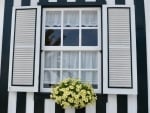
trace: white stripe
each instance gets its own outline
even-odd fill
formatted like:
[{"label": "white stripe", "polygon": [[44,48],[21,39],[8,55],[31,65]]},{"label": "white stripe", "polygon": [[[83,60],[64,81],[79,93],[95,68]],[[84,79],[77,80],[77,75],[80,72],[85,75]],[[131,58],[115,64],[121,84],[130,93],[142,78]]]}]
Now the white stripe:
[{"label": "white stripe", "polygon": [[147,45],[146,43],[147,47],[147,69],[148,71],[147,70],[148,75],[147,75],[148,89],[148,113],[150,113],[150,31],[149,33],[150,29],[150,11],[149,13],[150,9],[150,0],[144,0],[145,6],[145,13],[146,25],[145,23],[146,27],[146,41]]},{"label": "white stripe", "polygon": [[117,113],[117,96],[115,95],[108,95],[108,102],[106,104],[106,113]]},{"label": "white stripe", "polygon": [[48,2],[57,2],[57,0],[48,0]]},{"label": "white stripe", "polygon": [[128,113],[137,113],[137,96],[135,95],[129,95],[128,98]]},{"label": "white stripe", "polygon": [[86,108],[86,113],[96,113],[96,103],[92,104],[94,105],[88,105]]},{"label": "white stripe", "polygon": [[66,108],[65,111],[65,113],[75,113],[75,109],[73,108]]},{"label": "white stripe", "polygon": [[27,93],[26,96],[26,113],[34,113],[34,93]]},{"label": "white stripe", "polygon": [[31,0],[30,3],[31,1],[31,6],[37,6],[37,4],[39,0]]},{"label": "white stripe", "polygon": [[96,0],[84,0],[87,2],[96,2]]},{"label": "white stripe", "polygon": [[21,6],[21,1],[23,0],[14,0],[14,4],[12,5],[17,6]]},{"label": "white stripe", "polygon": [[55,102],[53,100],[49,99],[45,99],[45,105],[44,103],[45,107],[44,105],[45,109],[44,107],[44,113],[55,113]]},{"label": "white stripe", "polygon": [[125,3],[126,4],[130,5],[134,5],[134,0],[126,0]]},{"label": "white stripe", "polygon": [[[3,35],[3,31],[4,17],[4,8],[5,0],[0,0],[0,26],[1,24],[0,29],[0,60],[1,62],[1,57],[2,45]],[[0,67],[0,69],[1,69],[1,68]]]},{"label": "white stripe", "polygon": [[76,2],[76,0],[67,0],[67,2]]},{"label": "white stripe", "polygon": [[8,113],[16,113],[16,108],[17,96],[17,92],[9,92],[8,101]]},{"label": "white stripe", "polygon": [[106,4],[111,5],[115,5],[115,0],[106,0]]}]

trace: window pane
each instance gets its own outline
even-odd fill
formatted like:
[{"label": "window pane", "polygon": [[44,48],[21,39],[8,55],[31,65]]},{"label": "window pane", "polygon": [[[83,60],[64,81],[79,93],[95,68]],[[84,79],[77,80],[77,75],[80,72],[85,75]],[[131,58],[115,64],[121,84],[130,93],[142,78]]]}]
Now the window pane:
[{"label": "window pane", "polygon": [[61,26],[61,12],[59,11],[47,11],[46,14],[46,27],[57,27]]},{"label": "window pane", "polygon": [[95,29],[83,29],[82,32],[82,46],[97,46],[98,41],[97,36],[97,30]]},{"label": "window pane", "polygon": [[44,71],[44,86],[45,88],[49,87],[54,84],[58,83],[60,80],[60,72],[58,71]]},{"label": "window pane", "polygon": [[68,68],[73,69],[78,68],[79,64],[79,53],[77,52],[63,52],[63,68]]},{"label": "window pane", "polygon": [[66,46],[78,46],[79,44],[79,30],[71,29],[73,30],[64,30],[63,39],[63,45]]},{"label": "window pane", "polygon": [[74,71],[68,70],[70,71],[63,71],[63,79],[69,78],[73,78],[78,79],[78,74],[79,76],[78,71]]},{"label": "window pane", "polygon": [[97,68],[98,58],[97,54],[98,56],[97,52],[94,52],[90,51],[92,52],[86,51],[88,52],[81,52],[81,68],[86,69],[96,69]]},{"label": "window pane", "polygon": [[81,74],[81,81],[83,82],[92,84],[93,88],[98,88],[98,76],[96,71],[82,71]]},{"label": "window pane", "polygon": [[46,30],[45,37],[45,45],[48,46],[59,46],[61,43],[61,31],[58,29],[52,29],[50,30]]},{"label": "window pane", "polygon": [[64,26],[67,27],[78,27],[79,25],[79,11],[65,11],[64,14]]},{"label": "window pane", "polygon": [[45,68],[59,68],[60,66],[60,52],[45,52]]},{"label": "window pane", "polygon": [[97,26],[97,11],[83,11],[82,14],[82,27],[93,27]]}]

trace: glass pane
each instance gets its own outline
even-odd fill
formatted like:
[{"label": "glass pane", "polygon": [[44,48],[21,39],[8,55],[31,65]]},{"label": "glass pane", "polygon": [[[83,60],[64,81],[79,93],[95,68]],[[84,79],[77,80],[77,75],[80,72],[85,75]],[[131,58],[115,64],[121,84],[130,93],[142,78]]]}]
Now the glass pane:
[{"label": "glass pane", "polygon": [[73,78],[78,79],[78,77],[79,79],[78,74],[79,76],[78,71],[74,71],[68,70],[70,71],[63,71],[63,79],[69,78]]},{"label": "glass pane", "polygon": [[97,30],[95,29],[83,29],[82,32],[82,46],[97,46],[98,40],[98,39],[97,36],[98,38],[97,34]]},{"label": "glass pane", "polygon": [[83,82],[92,84],[93,88],[98,88],[98,76],[96,71],[82,71],[81,74],[81,81]]},{"label": "glass pane", "polygon": [[57,27],[61,26],[61,12],[59,11],[47,11],[46,14],[46,27]]},{"label": "glass pane", "polygon": [[96,69],[97,68],[98,58],[98,53],[97,52],[89,51],[91,52],[87,51],[83,51],[85,52],[81,52],[81,68],[86,69]]},{"label": "glass pane", "polygon": [[44,71],[44,88],[47,88],[54,84],[58,83],[60,80],[60,72],[58,71]]},{"label": "glass pane", "polygon": [[78,68],[79,64],[79,52],[63,52],[63,68],[68,68],[73,69]]},{"label": "glass pane", "polygon": [[79,25],[79,12],[77,11],[65,11],[64,14],[64,26],[67,27],[78,27]]},{"label": "glass pane", "polygon": [[45,45],[48,46],[59,46],[61,43],[61,30],[57,29],[49,29],[51,30],[46,30],[45,37]]},{"label": "glass pane", "polygon": [[45,68],[59,68],[60,66],[60,52],[45,52]]},{"label": "glass pane", "polygon": [[63,45],[66,46],[78,46],[79,44],[79,30],[73,29],[71,30],[64,30],[63,39]]},{"label": "glass pane", "polygon": [[98,24],[97,19],[97,11],[83,11],[82,14],[82,27],[93,27],[97,26],[97,22]]}]

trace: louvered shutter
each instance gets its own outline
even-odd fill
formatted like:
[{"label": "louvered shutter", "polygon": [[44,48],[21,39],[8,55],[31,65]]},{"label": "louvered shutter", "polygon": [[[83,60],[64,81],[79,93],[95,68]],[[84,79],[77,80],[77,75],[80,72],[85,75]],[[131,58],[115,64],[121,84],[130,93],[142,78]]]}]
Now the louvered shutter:
[{"label": "louvered shutter", "polygon": [[38,91],[38,84],[39,70],[39,66],[40,46],[40,24],[41,12],[41,8],[39,7],[18,7],[20,8],[15,8],[13,9],[12,20],[11,39],[10,53],[9,74],[9,81],[8,90],[11,91],[17,91],[34,92]]},{"label": "louvered shutter", "polygon": [[107,94],[137,94],[137,76],[136,51],[136,46],[135,25],[135,18],[134,7],[132,6],[128,6],[116,5],[114,6],[104,6],[103,9],[103,60],[103,92]]}]

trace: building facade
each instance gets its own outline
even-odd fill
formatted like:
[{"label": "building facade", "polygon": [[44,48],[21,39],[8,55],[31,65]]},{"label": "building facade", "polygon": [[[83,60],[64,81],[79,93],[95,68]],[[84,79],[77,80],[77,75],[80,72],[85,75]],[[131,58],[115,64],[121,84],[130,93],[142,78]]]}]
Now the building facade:
[{"label": "building facade", "polygon": [[[149,62],[149,39],[150,35],[149,32],[150,26],[149,1],[135,0],[4,0],[0,0],[0,19],[1,24],[0,29],[1,61],[0,90],[0,100],[1,104],[0,109],[0,113],[149,113],[150,100],[149,97]],[[69,110],[64,110],[52,100],[49,97],[52,85],[68,77],[80,79],[83,82],[90,82],[92,85],[98,98],[95,104],[82,109],[77,110],[73,109]]]}]

